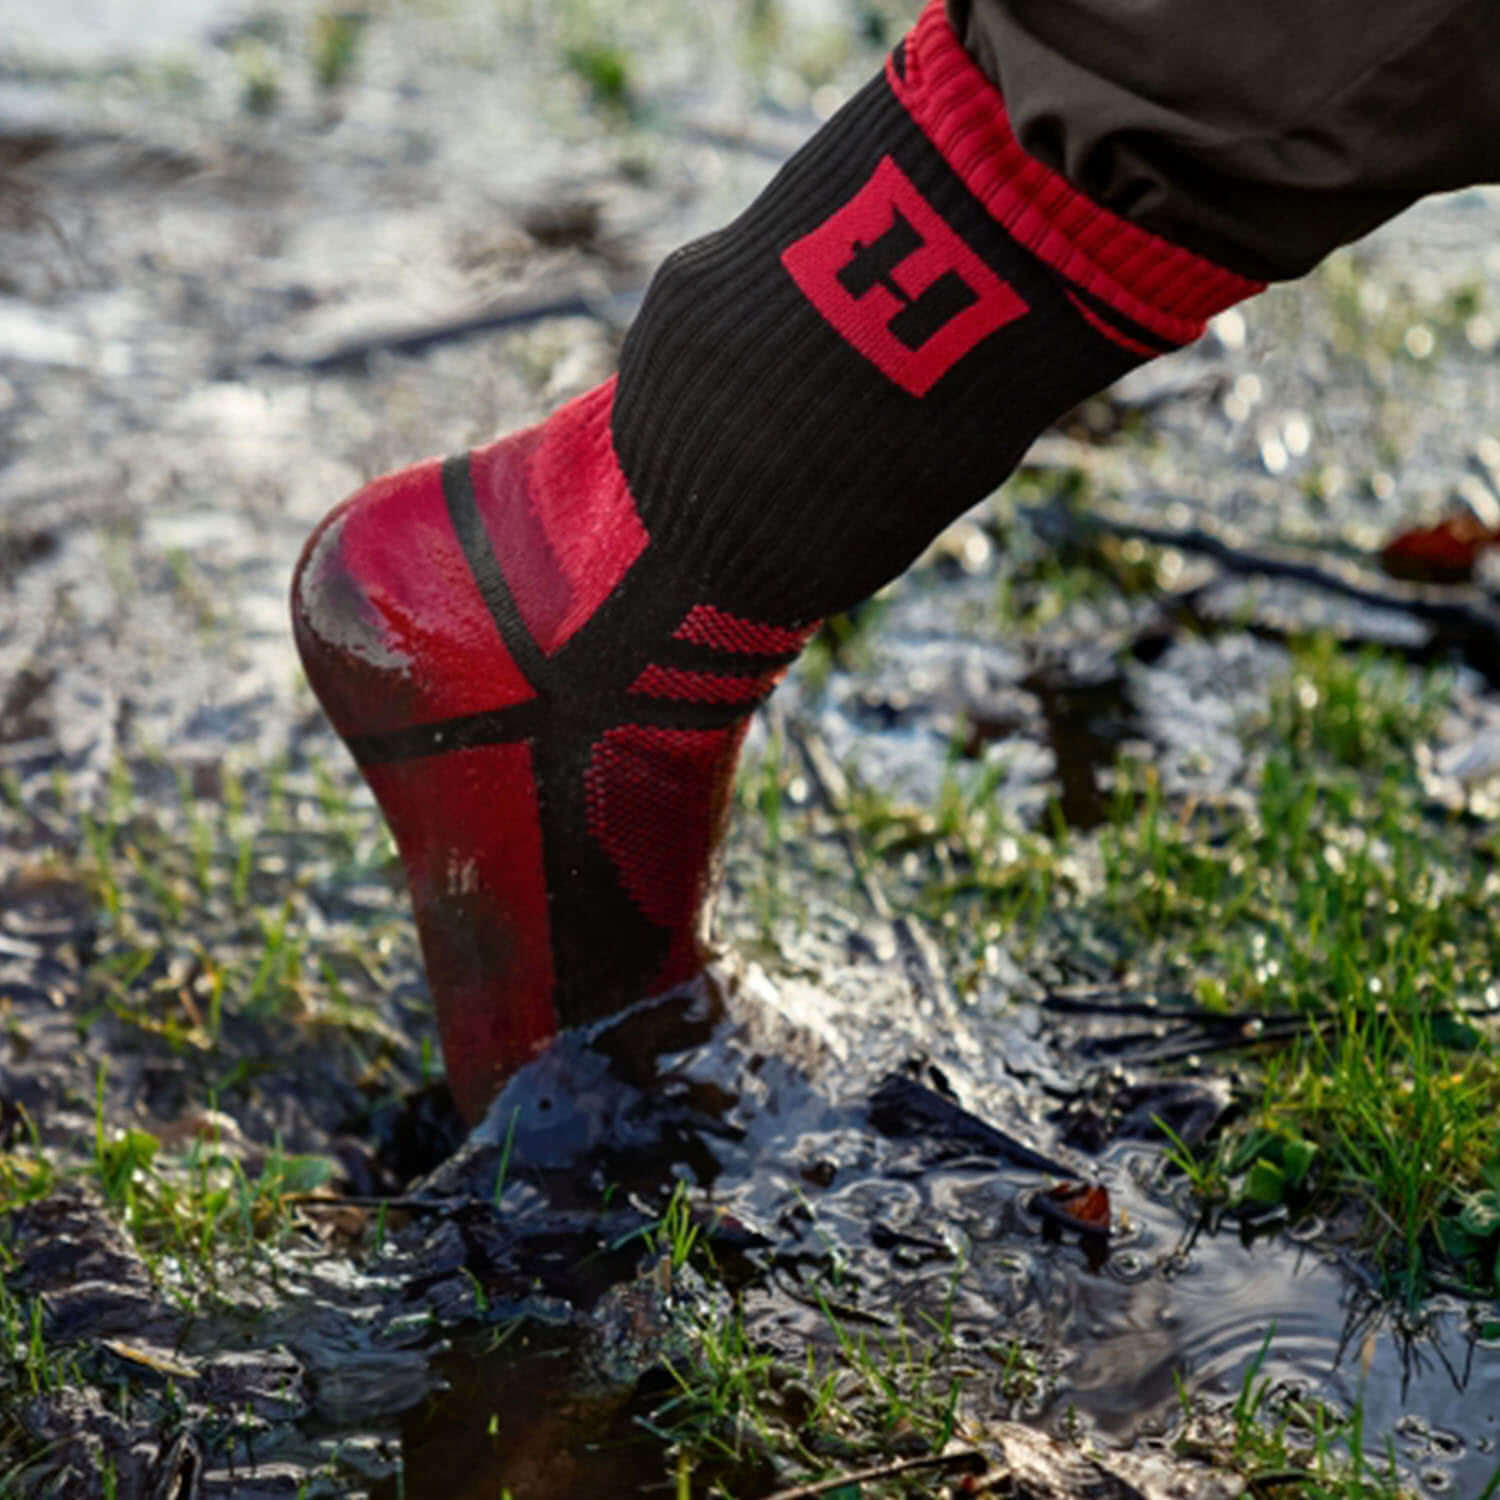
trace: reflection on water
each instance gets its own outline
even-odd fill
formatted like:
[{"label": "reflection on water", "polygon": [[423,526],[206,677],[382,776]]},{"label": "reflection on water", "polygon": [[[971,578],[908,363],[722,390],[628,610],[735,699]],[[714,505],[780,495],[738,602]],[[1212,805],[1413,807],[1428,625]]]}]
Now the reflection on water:
[{"label": "reflection on water", "polygon": [[[980,1350],[1014,1338],[1048,1352],[1047,1392],[1036,1415],[1054,1427],[1073,1406],[1110,1445],[1166,1431],[1178,1411],[1177,1375],[1206,1397],[1232,1397],[1270,1332],[1264,1376],[1347,1408],[1362,1398],[1372,1443],[1400,1427],[1398,1457],[1412,1472],[1443,1475],[1467,1494],[1489,1479],[1500,1434],[1500,1359],[1470,1342],[1465,1310],[1439,1298],[1420,1333],[1404,1332],[1328,1254],[1289,1235],[1194,1234],[1181,1206],[1156,1186],[1159,1158],[1143,1145],[1119,1142],[1094,1163],[1110,1190],[1117,1229],[1104,1256],[1047,1230],[1028,1202],[1047,1175],[980,1152],[975,1139],[882,1134],[869,1110],[883,1067],[806,1046],[798,1065],[786,1009],[769,1025],[753,999],[702,994],[643,1009],[587,1039],[575,1037],[513,1080],[467,1155],[432,1179],[441,1190],[488,1193],[497,1141],[510,1137],[506,1204],[522,1219],[562,1212],[576,1228],[584,1205],[612,1182],[637,1204],[660,1203],[678,1173],[688,1171],[709,1200],[754,1230],[744,1308],[750,1334],[786,1350],[831,1340],[816,1294],[836,1261],[838,1299],[917,1326],[950,1307],[956,1341]],[[662,1475],[662,1453],[640,1448],[624,1385],[600,1394],[581,1370],[582,1350],[595,1335],[586,1313],[556,1348],[521,1345],[453,1366],[453,1392],[408,1420],[408,1480],[464,1471],[485,1477],[451,1492],[580,1495],[623,1492]],[[944,1064],[967,1110],[1051,1152],[1048,1127],[1028,1118],[1001,1066],[985,1072]],[[975,1385],[966,1392],[976,1414],[1008,1415],[1001,1393]],[[1002,1058],[1007,1042],[998,1029],[983,1057]],[[585,1090],[561,1091],[562,1078],[591,1080]],[[487,1437],[492,1412],[509,1440]]]},{"label": "reflection on water", "polygon": [[44,5],[35,0],[0,0],[0,58],[17,57],[84,66],[190,53],[214,32],[243,18],[252,9],[247,0],[52,0]]},{"label": "reflection on water", "polygon": [[524,1343],[497,1353],[468,1350],[441,1363],[449,1389],[441,1399],[408,1415],[402,1431],[403,1473],[375,1491],[377,1496],[440,1496],[447,1500],[493,1500],[508,1490],[518,1497],[547,1496],[562,1500],[649,1493],[661,1485],[664,1469],[659,1448],[643,1440],[620,1391],[590,1392],[587,1375],[566,1343]]}]

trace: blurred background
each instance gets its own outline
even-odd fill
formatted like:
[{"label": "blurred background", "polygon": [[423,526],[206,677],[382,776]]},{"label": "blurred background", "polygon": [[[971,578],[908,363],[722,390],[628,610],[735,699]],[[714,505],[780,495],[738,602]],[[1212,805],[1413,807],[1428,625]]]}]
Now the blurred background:
[{"label": "blurred background", "polygon": [[275,737],[283,721],[248,705],[285,701],[294,680],[281,596],[301,536],[330,504],[377,471],[475,441],[535,416],[604,375],[652,266],[671,245],[732,215],[791,149],[859,83],[902,23],[901,5],[815,0],[714,5],[438,0],[354,10],[202,0],[143,3],[0,3],[0,517],[8,571],[47,550],[54,584],[78,585],[71,623],[28,597],[24,632],[8,616],[0,675],[91,680],[49,722],[90,772],[110,759],[123,693],[139,732],[187,752],[208,725],[212,742]]},{"label": "blurred background", "polygon": [[[0,677],[14,683],[0,739],[62,744],[71,774],[90,780],[112,761],[122,732],[187,759],[242,743],[275,755],[295,710],[307,714],[285,627],[283,587],[302,537],[328,506],[375,473],[524,424],[606,375],[653,266],[669,248],[732,217],[787,155],[869,75],[918,8],[901,0],[736,0],[704,8],[679,0],[434,0],[353,10],[241,0],[0,0],[0,535],[7,587],[0,599]],[[1260,532],[1372,548],[1405,517],[1444,511],[1458,483],[1481,494],[1467,451],[1496,409],[1496,199],[1480,190],[1423,207],[1310,279],[1227,315],[1203,349],[1147,369],[1119,402],[1097,404],[1070,428],[1086,446],[1046,462],[1099,472],[1125,410],[1152,412],[1152,441],[1168,448],[1174,497]],[[1127,497],[1145,483],[1134,449],[1107,483]],[[1432,419],[1463,408],[1462,432]]]},{"label": "blurred background", "polygon": [[[515,1277],[479,1289],[416,1254],[390,1270],[383,1211],[301,1217],[305,1193],[396,1194],[458,1145],[399,871],[368,797],[300,677],[285,593],[302,538],[330,506],[375,474],[522,426],[608,375],[653,267],[670,248],[725,222],[872,72],[919,9],[915,0],[389,0],[360,9],[273,0],[0,0],[0,1211],[94,1180],[109,1203],[87,1221],[136,1300],[110,1329],[159,1338],[230,1392],[195,1428],[242,1462],[250,1439],[219,1420],[254,1380],[307,1395],[261,1399],[258,1419],[310,1474],[334,1435],[385,1444],[371,1470],[393,1495],[437,1377],[402,1308],[443,1330],[498,1322]],[[1014,1105],[1041,1129],[1041,1098],[1112,1096],[1124,1074],[1039,1007],[1045,983],[1166,985],[1213,1005],[1317,1002],[1321,940],[1286,891],[1236,907],[1247,924],[1161,951],[1162,913],[1178,898],[1204,930],[1224,924],[1131,848],[1159,851],[1157,814],[1209,867],[1230,828],[1262,827],[1266,759],[1285,755],[1328,826],[1329,865],[1369,816],[1348,778],[1399,790],[1413,843],[1381,897],[1442,906],[1409,871],[1464,870],[1464,963],[1489,963],[1500,724],[1494,634],[1443,632],[1407,607],[1361,604],[1306,578],[1251,579],[1232,554],[1294,548],[1302,564],[1368,563],[1405,526],[1463,514],[1491,541],[1471,571],[1494,594],[1500,485],[1500,195],[1479,188],[1422,205],[1306,278],[1222,315],[1199,344],[1130,376],[1044,433],[1014,481],[942,536],[912,574],[856,619],[835,622],[752,732],[723,915],[734,949],[769,972],[762,990],[843,1048],[832,1089],[901,1047],[938,1054],[953,1040],[914,1013],[887,930],[862,908],[844,849],[780,731],[795,722],[858,776],[854,814],[895,906],[930,920],[978,1038],[970,1102],[998,1120]],[[1043,1242],[1005,1171],[941,1172],[877,1145],[857,1099],[825,1141],[819,1078],[781,1136],[748,1134],[716,1189],[793,1248],[865,1277],[876,1301],[952,1298],[948,1237],[975,1252],[959,1315],[976,1348],[1011,1327],[1017,1340],[985,1407],[1136,1444],[1173,1429],[1182,1368],[1218,1396],[1259,1371],[1268,1320],[1283,1328],[1266,1377],[1366,1404],[1369,1434],[1407,1428],[1402,1460],[1477,1494],[1500,1438],[1500,1328],[1455,1299],[1430,1304],[1438,1351],[1413,1371],[1405,1326],[1346,1321],[1373,1279],[1326,1237],[1184,1236],[1193,1212],[1156,1143],[1109,1141],[1131,1236],[1102,1275],[1075,1247]],[[430,1466],[472,1468],[473,1493],[610,1493],[590,1470],[556,1479],[597,1425],[506,1348],[435,1428]],[[68,1458],[85,1418],[60,1395],[27,1426],[0,1426],[0,1481],[42,1452]],[[150,1392],[117,1448],[172,1452],[181,1412],[135,1367]],[[492,1391],[538,1406],[536,1452],[493,1454]],[[801,1353],[808,1308],[767,1297],[756,1329]],[[1495,1158],[1487,1104],[1472,1106],[1464,1192]],[[58,1374],[98,1330],[83,1310],[37,1364]],[[1263,958],[1266,930],[1299,954],[1304,994]],[[0,1416],[45,1379],[0,1367]],[[1217,1121],[1229,1085],[1195,1075],[1184,1088]],[[1279,879],[1287,860],[1255,843],[1237,870]],[[1100,897],[1113,847],[1112,897],[1141,895],[1138,930]],[[96,1406],[120,1371],[93,1348]],[[928,1240],[871,1238],[879,1215]],[[1006,1386],[1023,1353],[1036,1381]]]}]

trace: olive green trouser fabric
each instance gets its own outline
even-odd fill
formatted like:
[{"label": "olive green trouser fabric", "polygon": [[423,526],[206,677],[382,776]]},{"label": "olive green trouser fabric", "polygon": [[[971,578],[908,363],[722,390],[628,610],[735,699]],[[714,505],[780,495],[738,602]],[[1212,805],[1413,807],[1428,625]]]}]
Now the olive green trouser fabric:
[{"label": "olive green trouser fabric", "polygon": [[1013,130],[1023,147],[1114,212],[1242,274],[1263,279],[1293,278],[1428,193],[1500,179],[1500,0],[1248,0],[1214,5],[1198,0],[947,0],[949,16],[969,52],[1004,95]]}]

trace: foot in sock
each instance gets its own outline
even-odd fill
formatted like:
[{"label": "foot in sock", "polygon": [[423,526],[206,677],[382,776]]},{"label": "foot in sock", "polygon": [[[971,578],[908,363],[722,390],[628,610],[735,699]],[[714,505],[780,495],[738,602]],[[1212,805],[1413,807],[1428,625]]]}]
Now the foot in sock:
[{"label": "foot in sock", "polygon": [[502,1079],[555,1033],[681,983],[701,969],[707,900],[738,749],[748,718],[793,661],[811,628],[743,619],[694,596],[690,578],[649,545],[609,444],[613,382],[563,408],[541,426],[445,461],[430,461],[373,483],[333,512],[308,541],[294,588],[294,629],[311,684],[374,791],[402,852],[453,1091],[466,1117],[477,1118]]},{"label": "foot in sock", "polygon": [[503,1079],[555,1033],[681,983],[700,968],[714,865],[743,728],[824,615],[845,609],[900,573],[940,529],[995,487],[1048,422],[1134,365],[1197,336],[1207,316],[1259,288],[1105,212],[1018,148],[998,94],[966,56],[936,2],[876,79],[827,124],[735,224],[674,254],[659,272],[623,350],[620,376],[523,433],[378,480],[336,509],[309,539],[293,588],[295,634],[314,690],[371,784],[403,855],[454,1094],[475,1119]]}]

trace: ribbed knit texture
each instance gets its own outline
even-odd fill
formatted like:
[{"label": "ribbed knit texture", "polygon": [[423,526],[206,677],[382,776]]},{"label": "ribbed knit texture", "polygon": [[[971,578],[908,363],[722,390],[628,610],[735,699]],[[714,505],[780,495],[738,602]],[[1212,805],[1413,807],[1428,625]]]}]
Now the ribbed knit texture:
[{"label": "ribbed knit texture", "polygon": [[363,769],[402,852],[454,1093],[474,1119],[497,1086],[553,1034],[684,982],[702,967],[715,865],[744,731],[824,615],[847,607],[899,572],[942,526],[1000,482],[1040,428],[1078,400],[1179,338],[1248,285],[1113,219],[1013,149],[998,98],[931,15],[890,67],[814,138],[736,224],[675,254],[659,273],[624,350],[621,375],[521,433],[377,480],[334,511],[310,540],[294,581],[294,626],[310,682]]},{"label": "ribbed knit texture", "polygon": [[959,44],[942,6],[930,4],[904,46],[902,68],[891,62],[886,73],[893,90],[924,133],[1009,233],[1062,275],[1175,344],[1197,339],[1207,317],[1263,289],[1263,285],[1214,265],[1095,204],[1054,171],[1026,154],[1012,133],[1003,99]]},{"label": "ribbed knit texture", "polygon": [[[1115,217],[1023,153],[1010,136],[1000,96],[961,50],[936,2],[879,77],[845,105],[734,224],[675,253],[661,268],[625,344],[611,430],[619,460],[656,553],[670,556],[695,595],[749,617],[798,624],[847,608],[904,570],[938,531],[1000,483],[1044,426],[1145,358],[1198,335],[1206,316],[1259,288]],[[920,390],[893,377],[869,351],[883,339],[878,315],[894,315],[927,288],[947,261],[962,288],[997,280],[1018,308]],[[885,287],[854,299],[834,282],[900,213],[924,246],[891,264]],[[841,228],[845,209],[876,228],[856,235]]]}]

